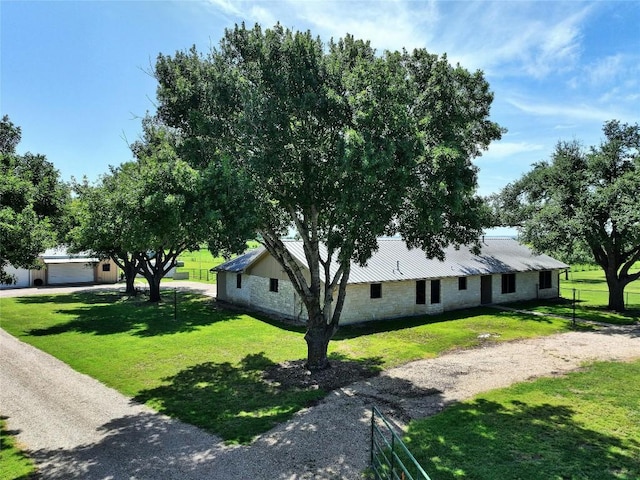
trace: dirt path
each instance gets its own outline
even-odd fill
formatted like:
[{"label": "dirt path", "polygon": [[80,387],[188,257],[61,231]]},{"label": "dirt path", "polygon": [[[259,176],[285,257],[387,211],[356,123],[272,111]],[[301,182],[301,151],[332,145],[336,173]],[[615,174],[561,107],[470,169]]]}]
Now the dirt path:
[{"label": "dirt path", "polygon": [[439,411],[452,402],[468,398],[477,393],[539,376],[559,374],[576,368],[587,360],[626,360],[640,357],[640,326],[601,329],[593,332],[575,332],[457,352],[436,359],[420,361],[387,371],[381,376],[334,391],[317,406],[301,411],[290,421],[261,436],[250,446],[226,447],[215,437],[196,428],[167,418],[129,400],[91,378],[76,372],[58,360],[0,331],[0,413],[8,417],[9,428],[19,431],[18,438],[29,450],[45,479],[235,479],[356,479],[367,465],[370,409],[375,404],[400,424]]}]

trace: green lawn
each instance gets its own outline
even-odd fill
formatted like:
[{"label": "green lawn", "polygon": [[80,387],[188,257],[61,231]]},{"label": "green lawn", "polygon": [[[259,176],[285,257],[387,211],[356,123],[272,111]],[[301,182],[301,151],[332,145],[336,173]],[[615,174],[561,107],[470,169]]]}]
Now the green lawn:
[{"label": "green lawn", "polygon": [[[209,270],[221,264],[226,260],[222,257],[214,257],[205,245],[198,250],[185,252],[179,256],[178,261],[183,262],[184,266],[177,269],[177,272],[189,272],[189,280],[204,283],[216,283],[216,274]],[[250,249],[256,248],[260,245],[257,241],[253,240],[247,242],[247,248]]]},{"label": "green lawn", "polygon": [[[571,268],[568,279],[561,273],[560,293],[562,298],[559,300],[527,302],[520,302],[515,305],[535,311],[560,315],[572,318],[573,312],[573,294],[575,289],[576,298],[575,309],[575,316],[582,319],[617,324],[631,324],[640,321],[640,281],[631,282],[625,289],[625,298],[627,311],[623,313],[614,312],[606,309],[608,302],[608,290],[603,271],[599,267],[582,265]],[[640,268],[637,264],[634,269]]]},{"label": "green lawn", "polygon": [[541,379],[490,392],[453,406],[435,416],[410,423],[405,439],[411,451],[434,480],[473,479],[481,480],[596,479],[640,480],[640,360],[633,363],[599,363],[564,377]]},{"label": "green lawn", "polygon": [[[287,360],[303,359],[306,354],[303,329],[236,312],[216,309],[211,299],[179,292],[176,321],[172,302],[157,304],[122,298],[115,291],[102,293],[2,298],[2,327],[13,335],[55,356],[76,369],[167,414],[199,426],[223,437],[227,442],[245,443],[326,394],[322,390],[285,388],[263,381],[262,372],[267,366]],[[548,334],[566,330],[569,322],[485,309],[475,309],[439,316],[384,322],[358,327],[344,327],[330,346],[330,354],[336,359],[356,360],[376,368],[386,368],[412,360],[431,357],[451,349]],[[480,339],[479,334],[491,334],[490,339]]]},{"label": "green lawn", "polygon": [[35,467],[32,460],[26,456],[16,444],[13,436],[13,432],[7,430],[6,423],[6,417],[0,416],[0,479],[5,480],[28,480],[35,477]]}]

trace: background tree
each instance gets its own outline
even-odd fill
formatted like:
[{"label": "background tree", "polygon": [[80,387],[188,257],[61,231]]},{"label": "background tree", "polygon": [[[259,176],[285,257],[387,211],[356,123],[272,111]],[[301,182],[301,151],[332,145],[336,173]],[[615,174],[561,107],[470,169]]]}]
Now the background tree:
[{"label": "background tree", "polygon": [[134,283],[138,270],[138,263],[137,252],[131,252],[127,250],[129,245],[127,236],[131,225],[130,209],[126,201],[132,197],[126,193],[128,186],[119,184],[118,169],[112,168],[110,173],[103,175],[97,185],[89,185],[86,180],[73,186],[77,196],[74,202],[73,215],[75,224],[67,238],[71,251],[77,252],[84,251],[89,251],[100,258],[111,258],[122,271],[125,278],[127,295],[136,295]]},{"label": "background tree", "polygon": [[66,225],[66,211],[70,197],[69,187],[60,179],[59,173],[44,155],[28,153],[20,156],[15,152],[21,138],[21,129],[12,123],[6,114],[0,122],[0,283],[13,283],[14,277],[5,273],[5,267],[10,264],[15,267],[30,268],[38,268],[37,258],[46,248],[55,246],[61,233]]},{"label": "background tree", "polygon": [[609,290],[608,309],[624,311],[624,287],[640,277],[640,269],[633,265],[640,260],[640,131],[638,125],[622,124],[616,120],[604,123],[605,140],[598,146],[585,151],[579,142],[558,142],[550,162],[541,162],[517,181],[508,185],[500,194],[493,198],[494,207],[503,225],[517,226],[523,240],[539,250],[568,259],[587,247],[593,261],[604,270]]},{"label": "background tree", "polygon": [[122,164],[103,177],[99,185],[92,187],[85,184],[78,187],[81,204],[78,215],[79,223],[72,235],[76,249],[88,249],[102,256],[110,256],[126,274],[128,292],[134,293],[133,282],[137,274],[143,275],[149,284],[151,301],[160,301],[160,281],[176,264],[178,256],[184,251],[198,248],[205,242],[216,255],[241,252],[246,248],[245,238],[248,234],[243,229],[243,222],[233,222],[234,210],[240,199],[227,192],[231,186],[225,182],[228,173],[212,164],[201,170],[194,169],[177,155],[176,146],[181,140],[174,132],[149,116],[143,120],[143,138],[131,146],[135,160]]},{"label": "background tree", "polygon": [[[492,95],[481,72],[471,73],[425,51],[375,53],[368,43],[349,36],[326,45],[309,33],[293,32],[278,25],[263,32],[259,26],[249,30],[243,25],[227,31],[218,48],[205,57],[194,50],[157,58],[158,115],[184,137],[183,157],[198,168],[227,159],[245,198],[243,218],[255,225],[267,250],[278,260],[307,308],[308,368],[315,369],[327,366],[327,346],[338,327],[352,261],[364,265],[376,249],[378,236],[401,233],[410,246],[423,248],[429,256],[442,256],[444,246],[475,243],[486,219],[481,201],[476,195],[476,169],[471,162],[492,140],[500,138],[502,129],[488,119]],[[281,238],[292,225],[301,239],[310,274],[308,279],[286,248]]]}]

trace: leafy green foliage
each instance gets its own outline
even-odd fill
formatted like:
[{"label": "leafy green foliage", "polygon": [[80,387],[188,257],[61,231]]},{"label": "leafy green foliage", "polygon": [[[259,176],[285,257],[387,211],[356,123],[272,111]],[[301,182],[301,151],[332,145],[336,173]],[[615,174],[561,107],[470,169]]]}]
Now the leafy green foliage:
[{"label": "leafy green foliage", "polygon": [[13,277],[5,273],[5,268],[10,264],[15,267],[34,268],[38,267],[37,258],[48,247],[55,246],[60,232],[64,230],[67,206],[69,201],[69,188],[60,180],[58,171],[47,161],[45,156],[29,153],[18,155],[15,150],[21,139],[21,129],[13,124],[5,114],[0,123],[0,283],[13,283]]},{"label": "leafy green foliage", "polygon": [[633,271],[633,265],[640,260],[640,203],[637,196],[640,191],[640,127],[609,120],[603,128],[606,139],[601,145],[585,151],[577,141],[559,142],[550,162],[540,162],[519,180],[507,186],[494,200],[494,206],[502,224],[518,226],[524,241],[530,243],[538,250],[570,260],[583,261],[585,249],[605,273],[609,288],[609,309],[624,311],[624,289],[627,284],[640,278],[640,270]]},{"label": "leafy green foliage", "polygon": [[235,221],[235,209],[240,200],[235,195],[236,189],[226,181],[231,177],[225,166],[209,164],[203,171],[195,169],[180,157],[176,150],[181,141],[175,132],[147,116],[143,122],[144,137],[132,145],[135,161],[126,162],[115,168],[95,186],[84,184],[76,187],[79,194],[78,223],[71,236],[75,249],[89,249],[99,254],[112,257],[127,274],[128,283],[132,283],[136,273],[142,274],[149,283],[152,302],[160,299],[160,281],[174,265],[178,256],[183,252],[197,248],[204,241],[213,252],[238,253],[244,249],[247,232],[242,221]]},{"label": "leafy green foliage", "polygon": [[[241,219],[256,227],[266,248],[280,263],[308,311],[309,367],[326,366],[326,346],[338,327],[351,260],[363,265],[376,249],[378,236],[401,233],[412,246],[423,248],[429,256],[442,256],[445,245],[475,243],[488,217],[476,192],[476,170],[470,161],[503,133],[500,127],[487,119],[493,97],[481,72],[471,73],[423,50],[376,53],[369,43],[350,36],[325,44],[309,32],[295,32],[278,25],[264,31],[257,25],[250,30],[243,25],[226,31],[219,48],[204,57],[195,50],[157,57],[158,115],[164,122],[179,131],[184,141],[180,151],[186,161],[199,168],[227,161],[237,180],[235,187],[243,191]],[[304,243],[308,277],[286,249],[281,238],[293,226]]]}]

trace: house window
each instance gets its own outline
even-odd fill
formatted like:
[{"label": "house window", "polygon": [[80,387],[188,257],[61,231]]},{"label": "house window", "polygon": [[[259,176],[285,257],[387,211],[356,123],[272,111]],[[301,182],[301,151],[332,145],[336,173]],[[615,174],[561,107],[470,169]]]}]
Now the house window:
[{"label": "house window", "polygon": [[502,294],[514,293],[516,290],[516,276],[513,272],[512,274],[502,274]]},{"label": "house window", "polygon": [[467,290],[467,277],[459,277],[458,280],[458,290]]},{"label": "house window", "polygon": [[419,280],[417,281],[416,282],[416,304],[425,304],[426,302],[426,281],[424,280]]},{"label": "house window", "polygon": [[236,287],[237,289],[241,289],[242,287],[242,275],[238,273],[236,276]]},{"label": "house window", "polygon": [[106,264],[102,264],[102,271],[105,272],[110,272],[111,270],[111,264],[109,263],[104,263]]},{"label": "house window", "polygon": [[552,288],[552,272],[550,271],[540,271],[539,274],[539,289],[548,289]]},{"label": "house window", "polygon": [[269,287],[270,292],[278,292],[279,284],[278,279],[274,278],[270,278],[270,289]]},{"label": "house window", "polygon": [[370,284],[370,298],[374,299],[375,298],[381,298],[382,296],[381,287],[382,285],[380,283]]},{"label": "house window", "polygon": [[436,304],[440,303],[440,288],[441,290],[440,280],[432,280],[431,283],[431,304]]}]

